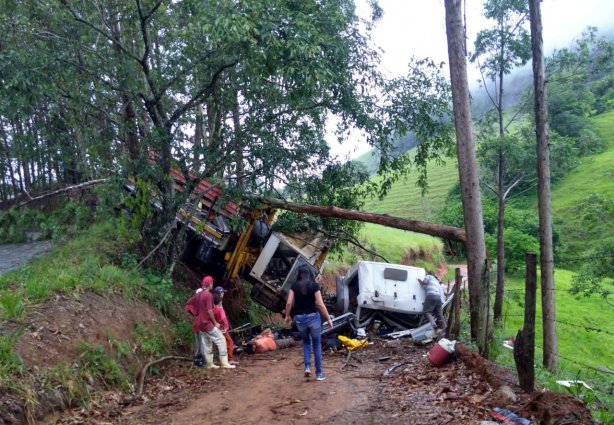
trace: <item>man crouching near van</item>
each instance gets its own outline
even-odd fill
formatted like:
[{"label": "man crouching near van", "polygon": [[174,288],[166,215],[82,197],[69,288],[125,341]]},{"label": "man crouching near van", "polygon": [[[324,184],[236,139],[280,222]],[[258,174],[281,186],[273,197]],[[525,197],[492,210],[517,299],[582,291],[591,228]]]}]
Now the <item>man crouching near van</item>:
[{"label": "man crouching near van", "polygon": [[430,272],[427,272],[425,278],[419,281],[425,292],[425,300],[423,304],[423,311],[437,336],[444,334],[446,325],[442,310],[443,301],[442,300],[442,287],[437,277]]}]

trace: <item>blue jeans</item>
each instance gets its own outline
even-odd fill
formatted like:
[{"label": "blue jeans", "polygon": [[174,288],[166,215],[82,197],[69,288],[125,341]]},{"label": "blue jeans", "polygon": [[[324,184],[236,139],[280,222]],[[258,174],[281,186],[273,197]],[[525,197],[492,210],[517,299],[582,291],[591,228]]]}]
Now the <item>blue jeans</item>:
[{"label": "blue jeans", "polygon": [[305,367],[311,367],[311,345],[313,344],[314,357],[317,376],[322,373],[321,333],[321,321],[319,313],[311,313],[309,314],[300,314],[295,316],[296,325],[302,339],[303,343],[304,359]]}]

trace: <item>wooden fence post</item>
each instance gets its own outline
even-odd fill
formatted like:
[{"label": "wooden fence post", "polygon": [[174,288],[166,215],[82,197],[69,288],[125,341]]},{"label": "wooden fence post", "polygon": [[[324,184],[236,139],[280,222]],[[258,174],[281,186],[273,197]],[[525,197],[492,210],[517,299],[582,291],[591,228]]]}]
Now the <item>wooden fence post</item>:
[{"label": "wooden fence post", "polygon": [[451,308],[449,314],[447,332],[446,337],[454,339],[458,339],[460,334],[460,324],[461,294],[462,277],[460,268],[455,268],[455,282],[453,291],[454,295]]},{"label": "wooden fence post", "polygon": [[526,392],[530,392],[534,391],[534,363],[535,341],[535,321],[536,299],[536,254],[528,252],[525,255],[526,272],[525,281],[525,309],[523,329],[518,332],[514,345],[514,357],[519,379],[519,386]]}]

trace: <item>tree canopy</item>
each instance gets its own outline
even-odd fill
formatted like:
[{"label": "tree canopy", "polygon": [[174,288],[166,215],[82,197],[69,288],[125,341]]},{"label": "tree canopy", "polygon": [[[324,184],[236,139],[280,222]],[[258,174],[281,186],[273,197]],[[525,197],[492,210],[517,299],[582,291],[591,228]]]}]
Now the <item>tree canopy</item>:
[{"label": "tree canopy", "polygon": [[[406,76],[387,80],[379,69],[379,54],[369,35],[382,10],[372,1],[372,19],[359,18],[353,0],[297,1],[174,1],[150,0],[86,2],[48,0],[31,4],[9,0],[1,21],[2,97],[6,100],[0,113],[3,142],[1,161],[4,199],[48,182],[78,182],[102,175],[137,175],[161,186],[167,211],[172,211],[176,202],[167,177],[172,166],[248,191],[270,190],[309,174],[319,174],[334,164],[325,138],[331,116],[338,116],[336,135],[346,141],[351,129],[358,129],[380,153],[379,169],[384,175],[381,193],[413,164],[426,176],[425,160],[450,152],[448,86],[438,65],[428,60],[413,60]],[[413,131],[420,142],[417,160],[390,156],[393,137]],[[157,153],[156,164],[147,162],[150,151]]]}]

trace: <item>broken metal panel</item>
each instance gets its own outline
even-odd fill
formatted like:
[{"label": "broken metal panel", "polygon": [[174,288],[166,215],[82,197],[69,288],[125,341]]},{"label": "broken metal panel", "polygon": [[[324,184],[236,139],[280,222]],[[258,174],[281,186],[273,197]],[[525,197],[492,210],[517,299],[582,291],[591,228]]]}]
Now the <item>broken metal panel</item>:
[{"label": "broken metal panel", "polygon": [[427,323],[423,325],[416,328],[399,331],[390,333],[385,336],[388,338],[397,339],[405,337],[410,338],[415,341],[418,342],[431,338],[435,335],[435,333],[430,323]]},{"label": "broken metal panel", "polygon": [[281,241],[277,233],[272,233],[269,238],[256,262],[250,271],[250,275],[261,281],[263,275],[273,256],[274,256]]},{"label": "broken metal panel", "polygon": [[266,308],[274,312],[280,312],[284,309],[286,298],[278,293],[278,288],[274,287],[266,283],[258,282],[253,285],[250,295],[254,300]]},{"label": "broken metal panel", "polygon": [[313,265],[323,253],[324,249],[328,249],[330,242],[326,236],[321,233],[313,234],[309,235],[305,234],[287,234],[277,233],[277,235],[286,245],[290,246],[308,260],[308,263]]},{"label": "broken metal panel", "polygon": [[326,321],[322,325],[322,334],[323,336],[336,331],[340,330],[344,328],[348,325],[351,324],[354,319],[355,315],[349,312],[339,316],[332,318],[333,326],[332,330]]},{"label": "broken metal panel", "polygon": [[285,296],[289,291],[292,285],[296,280],[299,266],[303,264],[307,265],[313,269],[315,276],[320,272],[312,264],[308,258],[303,255],[303,251],[296,246],[292,244],[291,239],[280,233],[273,233],[268,240],[249,274],[261,282],[274,288],[278,291],[280,296]]}]

